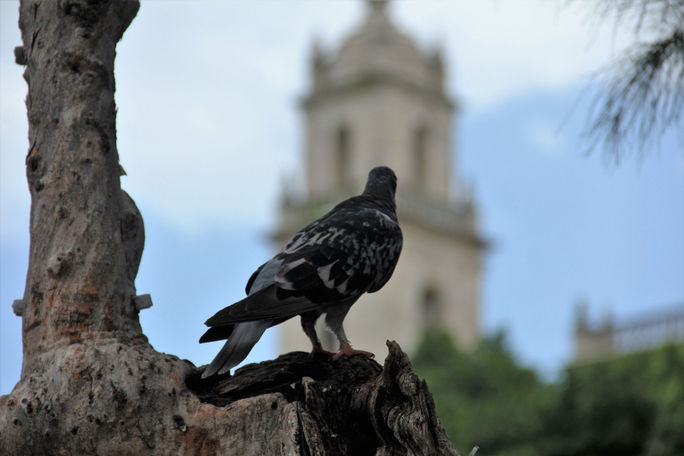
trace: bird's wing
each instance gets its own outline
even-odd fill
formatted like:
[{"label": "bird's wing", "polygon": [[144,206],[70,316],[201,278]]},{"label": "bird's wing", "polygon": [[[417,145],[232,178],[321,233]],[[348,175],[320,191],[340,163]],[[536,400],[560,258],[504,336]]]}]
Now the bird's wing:
[{"label": "bird's wing", "polygon": [[[282,251],[255,271],[247,285],[247,292],[251,294],[242,300],[218,312],[204,323],[211,327],[229,326],[236,323],[259,320],[282,321],[296,315],[313,310],[318,310],[322,304],[355,301],[363,292],[379,289],[389,278],[397,261],[401,247],[401,232],[396,221],[378,209],[363,204],[364,200],[355,197],[340,204],[325,216],[309,225],[293,236]],[[205,339],[230,335],[230,331],[207,331]]]},{"label": "bird's wing", "polygon": [[268,263],[264,263],[255,270],[248,280],[248,281],[245,287],[245,292],[248,296],[249,295],[254,284],[257,278],[264,268],[264,266]]},{"label": "bird's wing", "polygon": [[303,297],[288,297],[285,299],[276,296],[277,285],[273,284],[256,292],[233,304],[219,311],[205,322],[206,325],[212,327],[224,326],[242,322],[258,320],[272,320],[281,322],[288,318],[318,307]]},{"label": "bird's wing", "polygon": [[396,222],[380,210],[364,203],[363,199],[355,197],[340,205],[325,216],[296,234],[281,252],[275,258],[282,263],[274,278],[278,288],[278,296],[304,296],[313,302],[329,303],[358,298],[363,293],[371,289],[379,289],[389,278],[395,266],[401,247],[401,232]]}]

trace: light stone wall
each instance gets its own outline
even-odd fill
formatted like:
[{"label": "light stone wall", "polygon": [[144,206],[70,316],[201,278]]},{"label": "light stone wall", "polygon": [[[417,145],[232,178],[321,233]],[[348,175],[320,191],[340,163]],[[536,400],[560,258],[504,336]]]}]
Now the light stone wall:
[{"label": "light stone wall", "polygon": [[[383,39],[375,40],[373,36],[364,36],[353,38],[341,48],[336,59],[330,67],[327,76],[331,80],[342,82],[352,81],[357,74],[371,70],[399,75],[409,80],[422,85],[428,85],[434,83],[435,79],[430,68],[412,42],[404,35],[395,31],[388,30],[379,33],[386,35]],[[378,22],[378,26],[382,27],[386,25]],[[366,24],[368,28],[374,24]],[[367,35],[373,35],[372,31]]]},{"label": "light stone wall", "polygon": [[306,141],[307,189],[310,196],[330,194],[336,190],[337,180],[337,133],[343,125],[349,132],[351,186],[361,189],[369,171],[373,166],[384,165],[392,167],[398,175],[400,186],[415,186],[413,165],[414,137],[419,127],[425,127],[428,131],[426,149],[426,171],[425,192],[430,196],[441,199],[449,199],[452,168],[451,107],[445,103],[437,103],[417,93],[399,90],[389,85],[362,90],[329,103],[315,103],[306,110]]}]

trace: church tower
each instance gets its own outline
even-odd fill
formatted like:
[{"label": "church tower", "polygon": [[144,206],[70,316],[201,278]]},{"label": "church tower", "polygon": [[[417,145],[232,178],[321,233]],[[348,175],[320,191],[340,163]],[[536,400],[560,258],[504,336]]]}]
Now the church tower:
[{"label": "church tower", "polygon": [[[280,222],[275,237],[281,245],[298,229],[324,213],[339,201],[362,191],[368,172],[373,166],[388,165],[398,174],[397,202],[399,219],[404,235],[404,247],[394,275],[383,289],[376,293],[363,295],[351,309],[345,320],[345,330],[354,348],[373,351],[380,361],[386,356],[386,339],[397,340],[405,351],[413,353],[424,330],[438,328],[450,332],[461,348],[472,348],[478,340],[481,266],[484,243],[478,231],[476,207],[456,172],[452,132],[456,102],[445,92],[443,60],[440,51],[423,53],[410,38],[395,26],[388,15],[386,1],[368,1],[366,16],[361,25],[333,52],[329,53],[314,45],[311,62],[311,87],[302,100],[304,134],[305,188],[299,193],[286,189],[280,207]],[[297,318],[281,326],[281,351],[311,349]],[[331,333],[318,330],[326,348],[337,350],[337,345]]]}]

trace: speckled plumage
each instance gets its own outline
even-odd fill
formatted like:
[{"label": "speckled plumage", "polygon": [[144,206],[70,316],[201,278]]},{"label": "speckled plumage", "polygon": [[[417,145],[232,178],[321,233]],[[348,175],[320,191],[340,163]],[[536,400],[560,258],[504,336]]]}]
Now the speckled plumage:
[{"label": "speckled plumage", "polygon": [[352,349],[344,333],[342,322],[352,304],[364,293],[377,291],[390,279],[398,260],[402,246],[402,234],[397,221],[395,204],[396,176],[389,167],[377,167],[370,171],[364,192],[340,203],[329,212],[293,235],[282,250],[253,273],[246,286],[246,298],[218,312],[205,323],[211,328],[201,337],[200,342],[228,339],[223,348],[205,371],[203,377],[224,373],[242,361],[267,328],[301,314],[303,329],[312,342],[314,352],[323,352],[313,325],[321,314],[326,314],[326,322],[341,343],[341,350],[335,356],[363,353]]}]

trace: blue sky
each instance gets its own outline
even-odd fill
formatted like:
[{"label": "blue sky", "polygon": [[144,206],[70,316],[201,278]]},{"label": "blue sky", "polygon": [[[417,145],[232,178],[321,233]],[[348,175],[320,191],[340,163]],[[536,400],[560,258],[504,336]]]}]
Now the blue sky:
[{"label": "blue sky", "polygon": [[664,139],[662,151],[639,160],[629,160],[619,168],[608,166],[601,153],[585,156],[577,139],[584,124],[583,105],[568,119],[568,101],[580,97],[581,89],[564,93],[550,93],[512,100],[488,115],[470,118],[463,125],[463,168],[477,183],[477,192],[484,211],[484,227],[495,243],[489,257],[484,289],[485,295],[484,321],[487,328],[508,328],[511,343],[526,362],[535,364],[546,374],[552,374],[562,360],[571,355],[572,321],[576,300],[587,299],[593,322],[598,323],[606,313],[612,313],[619,321],[675,305],[684,306],[684,163],[681,146],[672,135]]},{"label": "blue sky", "polygon": [[[559,7],[560,3],[535,1],[397,2],[390,7],[397,21],[426,48],[442,43],[448,64],[450,92],[461,100],[463,111],[454,124],[456,161],[454,173],[473,183],[481,208],[483,230],[492,240],[483,282],[483,332],[505,327],[513,350],[520,359],[551,375],[570,357],[573,301],[588,298],[594,319],[610,309],[619,319],[684,301],[684,153],[674,137],[664,139],[662,150],[616,168],[608,165],[600,153],[584,156],[579,138],[587,100],[577,102],[594,71],[614,58],[629,40],[629,32],[606,23],[602,29],[586,25],[587,12]],[[206,317],[242,296],[245,280],[271,252],[265,237],[274,223],[278,191],[284,176],[300,176],[300,120],[296,102],[307,86],[309,49],[315,36],[330,48],[358,22],[364,10],[360,1],[208,2],[145,2],[117,50],[118,145],[122,165],[128,173],[121,183],[138,203],[146,222],[147,240],[137,284],[139,293],[151,293],[155,306],[141,313],[142,326],[154,347],[203,365],[219,350],[216,344],[197,345]],[[11,301],[22,296],[27,265],[29,200],[23,165],[26,147],[25,85],[11,52],[20,42],[15,1],[2,1],[0,14],[0,393],[9,392],[18,379],[21,362],[20,319],[11,314]],[[253,361],[278,355],[272,329],[248,358]]]}]

